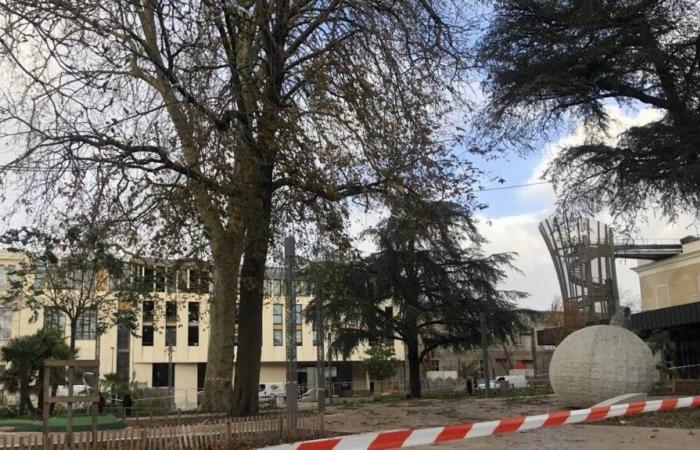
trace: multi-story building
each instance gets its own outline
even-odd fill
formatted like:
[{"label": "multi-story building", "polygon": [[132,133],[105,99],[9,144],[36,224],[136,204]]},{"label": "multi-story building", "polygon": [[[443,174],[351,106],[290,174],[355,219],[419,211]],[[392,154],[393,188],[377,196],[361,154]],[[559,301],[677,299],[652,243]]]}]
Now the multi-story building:
[{"label": "multi-story building", "polygon": [[[139,263],[131,265],[131,273],[153,288],[153,299],[141,302],[136,335],[125,327],[112,326],[99,337],[100,373],[116,373],[146,387],[169,387],[172,381],[177,404],[183,407],[196,407],[197,391],[203,388],[209,339],[208,321],[210,280],[208,272],[197,267],[182,267],[172,271],[162,264],[149,264]],[[261,383],[284,382],[286,353],[284,334],[285,321],[284,306],[283,271],[274,269],[269,271],[265,284],[265,297],[263,311],[263,329]],[[311,286],[303,280],[298,282],[295,324],[298,367],[298,383],[310,386],[316,385],[317,342],[315,326],[305,321],[302,312],[311,300]],[[0,312],[0,344],[16,336],[32,334],[45,325],[57,328],[67,337],[68,333],[65,317],[55,311],[44,311],[32,322],[32,312],[26,309],[2,308]],[[369,389],[369,381],[363,366],[365,355],[364,348],[359,348],[349,358],[330,362],[327,374],[337,393],[347,390],[362,391]],[[87,314],[79,320],[76,339],[79,359],[93,359],[96,355],[96,328],[94,315]],[[0,289],[6,288],[8,270],[19,262],[19,255],[0,251]],[[394,352],[400,359],[404,353],[402,346],[397,341]]]},{"label": "multi-story building", "polygon": [[672,369],[672,375],[683,377],[700,377],[700,239],[691,236],[681,240],[682,250],[680,254],[652,262],[643,262],[633,269],[639,276],[642,312],[632,315],[632,326],[641,332],[645,338],[655,331],[667,331],[670,341],[665,357],[667,364],[679,369]]}]

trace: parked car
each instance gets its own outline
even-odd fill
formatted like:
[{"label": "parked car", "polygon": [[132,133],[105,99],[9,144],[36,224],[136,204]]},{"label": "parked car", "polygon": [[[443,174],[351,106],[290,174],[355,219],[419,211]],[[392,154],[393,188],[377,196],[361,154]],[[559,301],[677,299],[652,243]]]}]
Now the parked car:
[{"label": "parked car", "polygon": [[[506,375],[504,376],[500,376],[490,380],[490,384],[489,385],[491,389],[497,389],[501,384],[506,383],[508,387],[513,388],[518,388],[527,387],[527,380],[525,375]],[[485,389],[485,381],[477,385],[477,389]]]},{"label": "parked car", "polygon": [[274,382],[272,383],[263,383],[259,384],[259,399],[267,399],[286,398],[286,384],[283,382]]}]

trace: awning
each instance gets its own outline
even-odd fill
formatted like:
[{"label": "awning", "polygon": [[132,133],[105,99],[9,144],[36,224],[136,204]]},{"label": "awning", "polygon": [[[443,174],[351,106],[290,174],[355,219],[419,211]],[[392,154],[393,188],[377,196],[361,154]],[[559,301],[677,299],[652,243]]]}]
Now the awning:
[{"label": "awning", "polygon": [[631,322],[632,328],[640,331],[644,331],[696,324],[700,325],[700,302],[694,302],[692,303],[653,310],[636,313],[631,315]]}]

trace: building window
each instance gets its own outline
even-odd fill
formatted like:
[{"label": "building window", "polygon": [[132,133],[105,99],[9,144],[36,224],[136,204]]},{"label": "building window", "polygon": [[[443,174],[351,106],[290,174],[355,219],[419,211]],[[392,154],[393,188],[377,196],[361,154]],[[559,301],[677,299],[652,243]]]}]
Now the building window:
[{"label": "building window", "polygon": [[668,284],[656,285],[655,292],[657,307],[660,308],[671,306],[670,305],[669,286]]},{"label": "building window", "polygon": [[296,303],[295,308],[295,317],[294,315],[295,326],[299,327],[303,322],[302,311],[302,305]]},{"label": "building window", "polygon": [[202,293],[209,293],[209,272],[205,270],[197,270],[189,269],[189,292]]},{"label": "building window", "polygon": [[434,359],[430,361],[431,365],[431,370],[434,371],[440,371],[440,361],[436,359]]},{"label": "building window", "polygon": [[283,305],[281,304],[273,304],[273,325],[281,325],[283,322],[283,315],[282,313],[283,309]]},{"label": "building window", "polygon": [[178,291],[183,292],[189,292],[188,281],[188,270],[186,269],[182,269],[177,272],[177,285]]},{"label": "building window", "polygon": [[165,305],[165,309],[166,321],[171,322],[177,321],[177,303],[174,301],[166,301]]},{"label": "building window", "polygon": [[142,327],[142,346],[154,346],[154,329],[153,325],[144,324]]},{"label": "building window", "polygon": [[143,304],[143,319],[142,317],[143,322],[151,322],[153,321],[154,303],[153,301],[144,301]]},{"label": "building window", "polygon": [[206,363],[198,363],[197,366],[197,390],[199,391],[203,390],[205,382],[206,368]]},{"label": "building window", "polygon": [[165,330],[165,345],[168,346],[176,346],[177,344],[177,326],[175,325],[166,325]]},{"label": "building window", "polygon": [[277,329],[273,330],[273,345],[276,346],[282,346],[283,344],[283,333],[281,329]]},{"label": "building window", "polygon": [[59,309],[49,307],[44,309],[44,328],[47,329],[54,330],[61,334],[62,336],[65,335],[65,324],[66,326],[65,316],[62,311],[58,310]]},{"label": "building window", "polygon": [[188,346],[199,346],[199,302],[188,302]]},{"label": "building window", "polygon": [[13,310],[4,308],[0,310],[0,340],[7,340],[11,339],[12,333]]},{"label": "building window", "polygon": [[175,375],[174,366],[173,364],[172,379],[169,384],[169,374],[170,364],[166,363],[154,363],[152,366],[152,387],[165,387],[174,386],[175,380]]},{"label": "building window", "polygon": [[199,344],[199,327],[195,325],[195,326],[190,325],[189,327],[188,325],[188,346],[198,346]]},{"label": "building window", "polygon": [[318,330],[316,325],[316,321],[315,320],[312,324],[312,345],[314,346],[318,346],[319,342],[319,335]]},{"label": "building window", "polygon": [[76,339],[79,340],[94,340],[96,337],[97,313],[97,309],[88,309],[83,312],[78,318],[77,322]]},{"label": "building window", "polygon": [[273,304],[273,346],[283,346],[283,304]]},{"label": "building window", "polygon": [[166,269],[163,267],[156,267],[154,271],[154,276],[155,292],[166,292]]},{"label": "building window", "polygon": [[301,304],[295,304],[294,316],[295,326],[295,339],[297,347],[303,345],[303,337],[302,328],[303,318],[302,313],[303,309]]}]

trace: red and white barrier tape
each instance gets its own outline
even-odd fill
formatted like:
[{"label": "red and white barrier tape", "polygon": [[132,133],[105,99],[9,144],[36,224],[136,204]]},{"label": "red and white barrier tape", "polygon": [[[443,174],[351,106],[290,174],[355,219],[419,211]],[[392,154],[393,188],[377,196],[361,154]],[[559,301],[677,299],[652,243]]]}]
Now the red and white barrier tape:
[{"label": "red and white barrier tape", "polygon": [[693,407],[700,407],[700,396],[648,401],[568,411],[562,411],[539,415],[504,419],[491,421],[414,430],[408,429],[367,433],[266,447],[262,450],[382,450],[432,444],[448,441],[460,440],[505,433],[526,431],[540,428],[585,422],[597,421],[620,416],[629,416],[643,413]]}]

